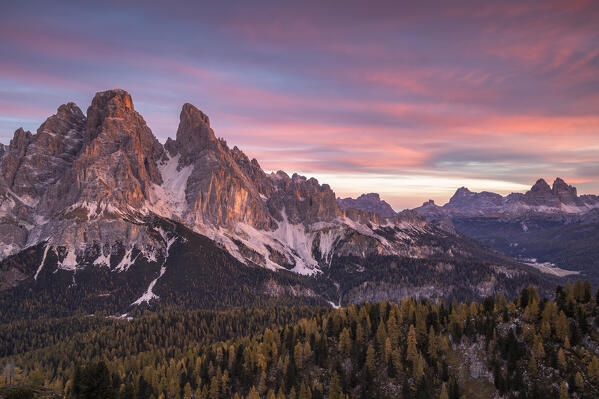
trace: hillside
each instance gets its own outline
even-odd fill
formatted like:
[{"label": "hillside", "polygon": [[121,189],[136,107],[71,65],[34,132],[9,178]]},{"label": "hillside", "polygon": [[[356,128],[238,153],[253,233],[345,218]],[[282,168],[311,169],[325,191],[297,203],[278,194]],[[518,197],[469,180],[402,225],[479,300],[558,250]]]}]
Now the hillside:
[{"label": "hillside", "polygon": [[[538,398],[592,398],[599,394],[598,322],[599,297],[592,294],[589,283],[578,282],[565,288],[557,287],[555,301],[542,300],[534,288],[524,289],[517,300],[509,302],[503,296],[489,297],[479,303],[436,303],[406,299],[397,304],[385,302],[327,310],[320,308],[268,308],[257,310],[147,314],[130,320],[92,317],[81,317],[0,325],[3,363],[15,365],[15,380],[22,386],[45,380],[48,387],[73,398],[102,388],[107,397],[124,398],[142,397],[203,398],[351,398],[368,397],[391,398],[527,397]],[[98,384],[89,386],[89,377]]]}]

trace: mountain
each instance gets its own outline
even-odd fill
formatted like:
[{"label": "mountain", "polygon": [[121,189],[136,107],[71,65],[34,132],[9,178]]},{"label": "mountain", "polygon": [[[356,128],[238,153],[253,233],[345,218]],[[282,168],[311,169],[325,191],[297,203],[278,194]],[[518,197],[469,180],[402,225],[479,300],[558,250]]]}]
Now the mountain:
[{"label": "mountain", "polygon": [[519,217],[523,215],[537,214],[544,215],[581,215],[589,213],[599,208],[599,196],[591,195],[578,196],[576,188],[568,184],[558,177],[550,187],[544,179],[539,179],[525,194],[513,193],[506,196],[489,192],[474,193],[465,187],[459,188],[451,198],[448,203],[439,208],[433,201],[428,201],[414,211],[429,220],[445,217],[499,214],[505,217]]},{"label": "mountain", "polygon": [[599,248],[597,244],[599,237],[599,197],[594,195],[577,195],[577,189],[558,177],[551,187],[541,178],[525,193],[513,193],[506,196],[488,192],[475,193],[464,187],[459,188],[446,205],[439,206],[430,200],[414,210],[428,221],[442,228],[450,228],[498,249],[508,255],[522,260],[542,270],[562,275],[581,273],[595,284],[599,283]]},{"label": "mountain", "polygon": [[375,193],[361,194],[358,198],[354,199],[349,197],[347,198],[337,198],[338,205],[342,210],[351,208],[374,213],[386,218],[393,217],[397,214],[386,201],[380,199],[379,194]]},{"label": "mountain", "polygon": [[[85,114],[73,103],[62,105],[34,134],[18,129],[8,146],[2,148],[0,164],[0,290],[5,290],[3,305],[16,314],[25,306],[13,298],[25,298],[43,308],[56,303],[55,294],[60,293],[65,314],[76,309],[122,311],[138,305],[170,304],[174,306],[218,307],[285,297],[308,301],[341,303],[410,296],[478,297],[498,291],[511,296],[527,283],[549,287],[549,280],[530,269],[459,234],[446,232],[411,211],[382,215],[369,209],[340,207],[332,188],[313,179],[283,172],[265,174],[258,162],[214,135],[208,116],[190,104],[183,105],[175,138],[162,145],[154,136],[127,92],[118,89],[97,93]],[[357,203],[376,205],[375,209],[386,209],[376,194],[361,196]]]}]

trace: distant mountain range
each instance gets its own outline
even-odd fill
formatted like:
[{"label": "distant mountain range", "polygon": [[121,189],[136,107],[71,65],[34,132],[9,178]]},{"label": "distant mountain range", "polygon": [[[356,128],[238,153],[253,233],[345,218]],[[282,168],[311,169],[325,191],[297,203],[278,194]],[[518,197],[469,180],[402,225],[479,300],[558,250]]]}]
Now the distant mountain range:
[{"label": "distant mountain range", "polygon": [[[557,177],[551,187],[541,178],[525,194],[515,193],[505,196],[489,192],[474,193],[464,187],[458,189],[446,205],[438,206],[431,200],[414,210],[429,222],[448,231],[457,231],[499,250],[508,255],[524,261],[542,270],[564,275],[580,273],[595,284],[599,283],[599,197],[595,195],[577,195],[577,189]],[[554,266],[564,269],[559,271]]]},{"label": "distant mountain range", "polygon": [[[295,298],[299,301],[339,304],[369,300],[398,299],[408,296],[474,298],[498,292],[513,295],[530,283],[551,289],[553,278],[434,222],[427,222],[428,214],[421,210],[396,212],[376,194],[367,194],[355,199],[337,199],[328,185],[296,174],[289,176],[283,171],[265,174],[258,162],[214,135],[208,116],[190,104],[183,105],[176,137],[161,145],[136,110],[129,94],[119,89],[97,93],[85,115],[73,102],[63,105],[32,134],[19,128],[8,146],[0,146],[0,257],[0,307],[15,314],[38,307],[50,312],[72,310],[126,312],[137,306],[168,304],[175,306],[219,307],[273,299]],[[555,194],[577,209],[592,208],[593,198],[571,196],[568,186]],[[537,202],[549,195],[541,186]]]},{"label": "distant mountain range", "polygon": [[459,188],[446,205],[438,206],[432,201],[428,201],[420,207],[415,209],[419,214],[430,220],[440,217],[461,216],[474,216],[496,214],[500,214],[506,217],[517,217],[525,214],[568,215],[581,215],[589,213],[599,208],[599,197],[594,195],[586,195],[578,196],[576,188],[568,184],[558,177],[550,188],[544,179],[539,179],[527,193],[514,193],[504,196],[490,192],[482,192],[478,193],[472,192],[465,187]]}]

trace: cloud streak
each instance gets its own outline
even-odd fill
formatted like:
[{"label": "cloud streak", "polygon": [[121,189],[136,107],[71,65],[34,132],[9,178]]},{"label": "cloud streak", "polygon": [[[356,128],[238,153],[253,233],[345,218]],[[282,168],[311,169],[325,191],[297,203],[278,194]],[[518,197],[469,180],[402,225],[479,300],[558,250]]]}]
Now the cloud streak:
[{"label": "cloud streak", "polygon": [[[487,2],[463,1],[405,5],[394,1],[304,2],[300,5],[287,2],[258,1],[251,3],[196,4],[129,1],[96,5],[38,2],[2,4],[0,16],[0,139],[5,144],[19,125],[34,131],[62,102],[74,101],[86,109],[94,92],[119,86],[131,92],[137,108],[161,141],[175,134],[181,105],[190,101],[209,114],[217,134],[259,160],[263,168],[325,176],[339,195],[356,195],[365,191],[381,191],[396,208],[414,206],[430,197],[442,202],[460,185],[502,192],[522,189],[541,176],[559,176],[581,184],[580,192],[599,192],[599,51],[598,4],[590,1]],[[379,190],[369,182],[385,184]]]}]

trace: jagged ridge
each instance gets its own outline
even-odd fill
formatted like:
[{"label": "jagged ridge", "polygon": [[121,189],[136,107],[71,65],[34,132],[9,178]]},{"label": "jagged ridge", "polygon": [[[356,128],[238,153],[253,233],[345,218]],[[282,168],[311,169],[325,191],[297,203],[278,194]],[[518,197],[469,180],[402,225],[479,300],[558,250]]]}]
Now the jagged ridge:
[{"label": "jagged ridge", "polygon": [[299,274],[318,275],[328,269],[334,258],[346,257],[360,259],[376,256],[399,256],[412,258],[473,256],[473,246],[454,239],[450,245],[439,245],[440,240],[446,242],[446,233],[427,223],[412,211],[396,213],[341,207],[329,185],[295,174],[291,177],[282,171],[266,174],[255,159],[250,160],[237,146],[231,149],[224,140],[216,137],[207,116],[190,103],[183,106],[175,139],[168,139],[164,145],[157,140],[141,116],[136,112],[130,95],[121,89],[96,94],[85,116],[73,103],[65,104],[33,134],[19,129],[8,147],[2,149],[0,164],[0,254],[6,256],[40,244],[45,248],[35,276],[20,276],[14,268],[3,271],[11,286],[26,278],[37,278],[49,252],[57,259],[57,269],[73,272],[74,283],[76,271],[87,267],[103,265],[116,272],[126,271],[138,261],[160,266],[153,281],[134,303],[141,304],[156,297],[152,291],[166,271],[169,248],[177,238],[153,227],[152,222],[156,217],[174,221],[213,240],[242,263],[261,266],[273,270],[288,269]]}]

